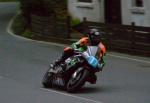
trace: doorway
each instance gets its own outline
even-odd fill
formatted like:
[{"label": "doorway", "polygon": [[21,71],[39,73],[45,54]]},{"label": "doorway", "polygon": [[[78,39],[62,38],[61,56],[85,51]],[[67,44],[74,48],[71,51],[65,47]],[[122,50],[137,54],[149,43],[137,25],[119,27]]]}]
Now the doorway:
[{"label": "doorway", "polygon": [[105,21],[106,23],[121,24],[121,0],[105,0]]}]

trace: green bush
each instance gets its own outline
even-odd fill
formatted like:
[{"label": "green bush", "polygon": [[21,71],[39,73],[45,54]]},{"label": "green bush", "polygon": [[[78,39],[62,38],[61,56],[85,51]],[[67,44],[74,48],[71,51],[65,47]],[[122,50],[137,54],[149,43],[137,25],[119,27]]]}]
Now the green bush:
[{"label": "green bush", "polygon": [[27,29],[28,30],[24,30],[26,31],[21,35],[28,38],[32,38],[33,36],[33,32],[32,34],[31,30]]},{"label": "green bush", "polygon": [[32,38],[33,36],[32,31],[31,33],[30,29],[27,28],[27,23],[22,15],[23,14],[18,14],[15,18],[13,24],[12,25],[12,29],[15,34],[23,36],[28,38]]},{"label": "green bush", "polygon": [[76,18],[73,18],[71,21],[71,26],[75,26],[81,23],[80,19]]},{"label": "green bush", "polygon": [[27,23],[26,22],[23,16],[21,15],[23,14],[18,14],[15,18],[13,24],[12,25],[12,29],[15,34],[20,35],[25,31]]}]

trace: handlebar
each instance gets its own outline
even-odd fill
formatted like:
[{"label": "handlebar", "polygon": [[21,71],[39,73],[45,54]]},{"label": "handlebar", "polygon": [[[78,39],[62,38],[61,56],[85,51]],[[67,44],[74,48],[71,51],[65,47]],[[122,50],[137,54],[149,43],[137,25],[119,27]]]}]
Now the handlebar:
[{"label": "handlebar", "polygon": [[76,54],[80,54],[83,53],[78,50],[78,49],[74,49],[74,51]]}]

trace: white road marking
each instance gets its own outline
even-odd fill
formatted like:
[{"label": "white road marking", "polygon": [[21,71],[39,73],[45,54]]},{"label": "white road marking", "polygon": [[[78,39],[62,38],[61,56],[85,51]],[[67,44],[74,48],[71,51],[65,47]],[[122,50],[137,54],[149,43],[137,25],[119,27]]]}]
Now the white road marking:
[{"label": "white road marking", "polygon": [[70,97],[79,99],[90,102],[97,103],[102,103],[104,102],[97,101],[90,99],[77,96],[65,93],[60,92],[53,90],[45,89],[43,88],[39,88],[42,90],[52,92],[58,94],[64,95]]},{"label": "white road marking", "polygon": [[115,55],[110,53],[108,54],[107,55],[118,58],[131,60],[134,61],[145,63],[150,63],[150,61],[137,59],[136,58],[124,57],[126,56]]},{"label": "white road marking", "polygon": [[68,45],[65,44],[61,44],[50,42],[40,41],[27,38],[20,36],[17,35],[12,32],[11,28],[13,21],[19,13],[19,11],[10,21],[7,27],[7,29],[6,29],[9,34],[17,38],[25,40],[39,43],[52,45],[64,47]]},{"label": "white road marking", "polygon": [[9,34],[20,39],[28,40],[30,40],[21,36],[16,35],[12,32],[11,27],[14,20],[19,13],[18,11],[17,14],[14,16],[13,16],[8,25],[6,29]]},{"label": "white road marking", "polygon": [[[11,27],[12,24],[14,19],[19,12],[10,20],[10,21],[7,28],[7,32],[11,35],[20,39],[28,40],[29,41],[33,41],[39,43],[51,45],[59,46],[64,47],[68,46],[70,45],[56,43],[50,42],[41,41],[35,40],[30,39],[23,37],[17,35],[12,32]],[[115,54],[108,53],[107,55],[118,58],[131,60],[134,61],[145,63],[150,63],[150,61],[146,60],[138,59],[130,57],[123,56],[119,55],[115,55]]]}]

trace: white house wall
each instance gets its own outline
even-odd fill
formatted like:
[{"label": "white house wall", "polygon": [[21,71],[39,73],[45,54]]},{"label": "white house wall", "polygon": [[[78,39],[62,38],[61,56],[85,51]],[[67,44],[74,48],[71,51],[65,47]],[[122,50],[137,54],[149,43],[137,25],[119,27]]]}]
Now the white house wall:
[{"label": "white house wall", "polygon": [[121,7],[122,11],[121,9],[122,13],[121,11],[122,15],[122,24],[130,25],[131,23],[131,17],[130,19],[131,15],[129,7],[130,8],[131,7],[130,3],[131,5],[131,1],[127,0],[122,0],[121,3]]},{"label": "white house wall", "polygon": [[[93,3],[79,3],[78,0],[68,0],[68,6],[70,14],[74,17],[76,17],[80,19],[81,20],[83,20],[83,17],[87,17],[87,20],[97,22],[105,22],[104,5],[104,1],[106,0],[93,0]],[[132,21],[133,23],[134,21],[135,25],[140,26],[150,27],[150,9],[149,11],[150,5],[150,0],[143,0],[144,2],[144,7],[133,7],[132,0],[121,0],[121,14],[122,24],[127,25],[131,25]]]},{"label": "white house wall", "polygon": [[150,0],[144,0],[144,2],[145,8],[144,6],[145,10],[145,12],[146,18],[145,16],[146,20],[145,23],[146,21],[146,26],[150,27]]},{"label": "white house wall", "polygon": [[86,17],[87,19],[87,20],[95,22],[104,22],[104,0],[93,0],[93,2],[91,3],[82,3],[77,1],[79,0],[69,0],[68,2],[68,6],[70,14],[74,17],[79,18],[81,20],[83,20],[83,17]]},{"label": "white house wall", "polygon": [[132,21],[133,23],[134,21],[135,25],[140,26],[150,27],[150,9],[149,11],[150,4],[150,0],[143,0],[144,2],[144,7],[133,7],[132,2],[132,0],[123,0],[121,1],[122,11],[122,24],[127,25],[131,25]]}]

